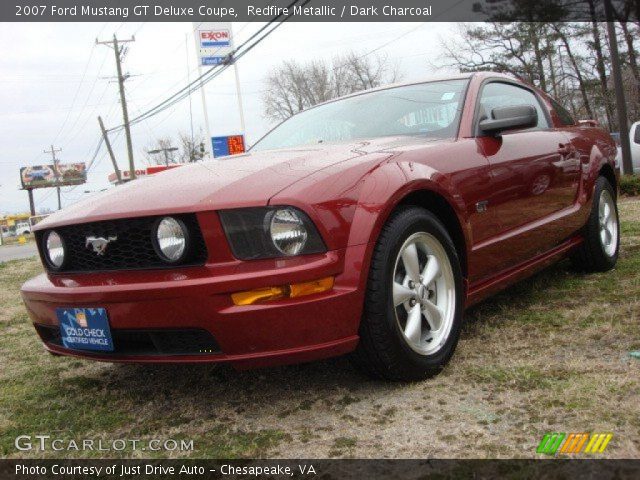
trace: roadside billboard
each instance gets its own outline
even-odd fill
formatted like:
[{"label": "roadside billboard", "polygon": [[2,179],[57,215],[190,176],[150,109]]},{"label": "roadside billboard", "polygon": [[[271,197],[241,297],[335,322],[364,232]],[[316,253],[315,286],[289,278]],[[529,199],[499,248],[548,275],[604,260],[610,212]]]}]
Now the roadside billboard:
[{"label": "roadside billboard", "polygon": [[231,22],[193,22],[196,45],[196,49],[200,66],[211,66],[223,63],[228,56],[233,50],[233,44]]},{"label": "roadside billboard", "polygon": [[60,186],[77,185],[86,183],[86,167],[84,163],[73,163],[69,164],[55,164],[39,165],[24,167],[20,168],[20,176],[22,185],[24,189],[44,188]]}]

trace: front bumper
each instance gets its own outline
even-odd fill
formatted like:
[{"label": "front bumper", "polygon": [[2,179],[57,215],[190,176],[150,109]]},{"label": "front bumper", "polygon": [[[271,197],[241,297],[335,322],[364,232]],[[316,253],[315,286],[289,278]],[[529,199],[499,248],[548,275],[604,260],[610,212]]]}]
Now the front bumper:
[{"label": "front bumper", "polygon": [[[22,288],[22,296],[29,314],[47,350],[53,353],[113,362],[163,363],[168,362],[229,362],[238,368],[244,368],[309,361],[344,354],[354,349],[358,341],[357,332],[363,304],[364,278],[360,271],[367,249],[365,244],[322,254],[285,259],[273,259],[248,262],[233,262],[180,269],[63,275],[42,274],[26,282]],[[56,309],[61,307],[74,308],[106,308],[114,338],[115,351],[109,353],[65,349],[54,335],[58,324]],[[334,289],[326,292],[297,298],[244,306],[235,306],[229,294],[239,291],[314,280],[335,275]],[[158,332],[170,339],[173,332],[199,332],[213,339],[215,347],[194,351],[195,345],[182,351],[178,348],[166,349],[135,348],[136,342],[118,345],[118,338],[137,338],[140,332]]]}]

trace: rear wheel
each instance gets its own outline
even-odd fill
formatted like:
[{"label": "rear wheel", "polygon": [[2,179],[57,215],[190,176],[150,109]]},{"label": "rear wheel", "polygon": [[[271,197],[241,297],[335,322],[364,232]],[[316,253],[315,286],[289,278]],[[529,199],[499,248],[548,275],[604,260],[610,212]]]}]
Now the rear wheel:
[{"label": "rear wheel", "polygon": [[372,376],[395,380],[420,380],[438,373],[451,358],[459,337],[462,320],[463,302],[462,276],[458,258],[453,242],[441,222],[430,212],[418,207],[403,207],[394,214],[385,226],[376,245],[369,274],[364,313],[360,327],[360,343],[354,355],[355,362]]},{"label": "rear wheel", "polygon": [[614,267],[617,261],[619,249],[619,222],[615,191],[607,179],[601,176],[596,182],[593,199],[592,210],[584,230],[584,241],[572,257],[573,264],[578,268],[589,272],[606,271]]}]

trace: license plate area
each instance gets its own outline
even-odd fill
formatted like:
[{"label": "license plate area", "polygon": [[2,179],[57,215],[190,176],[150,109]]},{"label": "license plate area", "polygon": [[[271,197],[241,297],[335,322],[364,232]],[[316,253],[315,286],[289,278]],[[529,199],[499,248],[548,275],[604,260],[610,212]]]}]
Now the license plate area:
[{"label": "license plate area", "polygon": [[113,352],[114,348],[106,309],[102,308],[57,308],[56,313],[60,327],[60,332],[63,345],[67,348],[76,350],[101,351]]}]

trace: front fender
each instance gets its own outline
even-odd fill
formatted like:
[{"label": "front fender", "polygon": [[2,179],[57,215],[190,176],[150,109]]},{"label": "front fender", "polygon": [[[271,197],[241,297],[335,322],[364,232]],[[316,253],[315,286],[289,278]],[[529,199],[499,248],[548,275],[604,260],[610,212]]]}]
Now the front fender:
[{"label": "front fender", "polygon": [[467,246],[470,239],[470,231],[466,207],[462,197],[447,176],[425,164],[409,162],[400,164],[395,163],[388,164],[388,168],[380,168],[366,179],[359,200],[352,225],[349,245],[356,245],[376,241],[382,228],[391,214],[404,199],[412,193],[422,191],[432,192],[443,198],[452,208],[456,214],[458,223],[462,226]]}]

